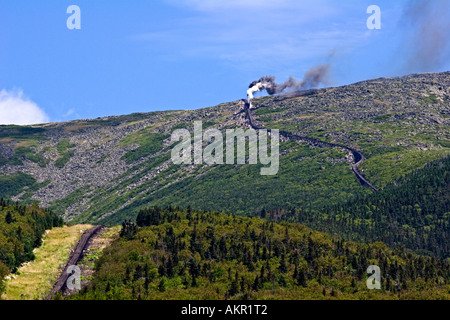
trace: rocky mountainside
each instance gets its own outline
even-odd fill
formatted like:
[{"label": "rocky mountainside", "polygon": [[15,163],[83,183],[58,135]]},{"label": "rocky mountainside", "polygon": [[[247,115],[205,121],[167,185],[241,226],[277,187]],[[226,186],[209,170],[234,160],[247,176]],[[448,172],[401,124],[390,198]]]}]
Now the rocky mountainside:
[{"label": "rocky mountainside", "polygon": [[[80,222],[116,224],[127,218],[133,218],[142,206],[171,204],[186,207],[190,205],[198,209],[215,210],[247,214],[288,206],[314,206],[325,203],[336,203],[374,192],[372,189],[363,187],[350,169],[352,158],[347,149],[316,146],[310,143],[286,139],[281,142],[280,170],[276,176],[261,176],[258,165],[174,165],[170,158],[171,149],[170,136],[175,129],[185,128],[192,132],[194,120],[202,120],[204,129],[249,128],[241,100],[201,110],[156,112],[22,127],[18,126],[0,126],[0,197],[27,202],[39,201],[41,206],[52,208],[63,215],[65,219]],[[254,115],[260,127],[280,130],[330,143],[348,146],[363,153],[366,159],[360,168],[365,177],[376,187],[380,189],[432,161],[443,158],[450,153],[450,72],[435,74],[420,74],[397,78],[385,78],[367,81],[351,85],[254,99]]]}]

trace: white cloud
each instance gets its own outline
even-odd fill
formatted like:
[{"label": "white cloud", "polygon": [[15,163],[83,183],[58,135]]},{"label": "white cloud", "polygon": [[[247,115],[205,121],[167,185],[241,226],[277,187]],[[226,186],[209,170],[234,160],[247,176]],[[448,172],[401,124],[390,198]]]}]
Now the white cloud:
[{"label": "white cloud", "polygon": [[4,89],[0,91],[0,124],[4,124],[29,125],[49,122],[50,120],[44,111],[35,103],[24,96],[22,90],[14,90],[9,92]]}]

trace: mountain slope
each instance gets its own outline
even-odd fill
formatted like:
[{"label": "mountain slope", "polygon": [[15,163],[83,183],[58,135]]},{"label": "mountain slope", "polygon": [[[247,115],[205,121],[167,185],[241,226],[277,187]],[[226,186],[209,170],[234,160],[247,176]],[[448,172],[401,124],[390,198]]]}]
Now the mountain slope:
[{"label": "mountain slope", "polygon": [[[323,205],[344,202],[355,197],[369,194],[374,191],[362,186],[350,170],[351,156],[347,150],[336,148],[320,148],[300,141],[286,140],[281,143],[280,172],[275,176],[261,176],[257,165],[209,165],[186,166],[174,165],[170,159],[170,135],[176,128],[188,128],[192,133],[194,120],[203,120],[203,128],[248,128],[242,103],[238,101],[200,110],[156,112],[24,127],[14,126],[0,126],[0,186],[9,186],[0,190],[0,195],[25,202],[37,201],[64,215],[66,219],[81,222],[115,224],[137,215],[139,209],[150,204],[190,206],[201,209],[214,210],[219,209],[240,214],[252,214],[259,211],[291,206],[316,208]],[[280,129],[287,132],[353,148],[362,152],[367,159],[360,168],[365,177],[376,187],[381,189],[408,173],[450,153],[450,72],[437,74],[423,74],[404,77],[372,80],[342,87],[309,91],[301,94],[265,97],[253,100],[255,118],[260,126],[269,129]]]},{"label": "mountain slope", "polygon": [[[171,208],[149,208],[140,212],[137,219],[138,226],[132,223],[124,223],[120,238],[104,251],[97,263],[97,267],[91,285],[69,299],[108,300],[165,299],[186,300],[259,299],[263,300],[282,299],[449,299],[450,270],[448,261],[419,256],[404,250],[391,251],[383,243],[365,244],[345,241],[311,230],[300,224],[274,223],[263,219],[240,217],[213,212],[198,212]],[[369,290],[366,285],[368,265],[379,265],[381,274],[381,290]]]},{"label": "mountain slope", "polygon": [[425,167],[407,175],[378,193],[355,199],[348,202],[316,209],[295,208],[275,210],[266,214],[272,218],[303,223],[316,230],[338,235],[346,239],[369,242],[382,241],[390,247],[406,247],[422,254],[438,256],[444,258],[450,258],[450,157],[426,165]]}]

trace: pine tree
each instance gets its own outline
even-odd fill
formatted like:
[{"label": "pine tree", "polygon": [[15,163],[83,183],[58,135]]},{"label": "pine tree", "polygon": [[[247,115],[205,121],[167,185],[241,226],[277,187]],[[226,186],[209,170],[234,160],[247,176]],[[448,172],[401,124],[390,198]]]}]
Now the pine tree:
[{"label": "pine tree", "polygon": [[238,275],[237,270],[235,274],[235,279],[232,281],[231,286],[228,292],[229,296],[233,296],[237,294],[239,292],[238,285]]},{"label": "pine tree", "polygon": [[265,218],[266,218],[267,213],[264,207],[263,207],[260,213],[260,217],[264,219]]},{"label": "pine tree", "polygon": [[7,224],[11,224],[13,221],[14,220],[12,215],[10,211],[8,211],[5,217],[5,221]]},{"label": "pine tree", "polygon": [[166,284],[164,276],[163,279],[162,277],[158,285],[158,290],[161,292],[165,292],[166,290]]},{"label": "pine tree", "polygon": [[286,273],[288,270],[285,259],[285,255],[283,254],[280,261],[279,271],[282,273]]},{"label": "pine tree", "polygon": [[241,277],[240,286],[241,293],[242,292],[246,291],[245,290],[245,282],[244,277]]},{"label": "pine tree", "polygon": [[307,279],[305,271],[303,269],[298,272],[298,276],[297,281],[298,285],[303,287],[307,287]]},{"label": "pine tree", "polygon": [[254,291],[258,291],[259,289],[260,283],[258,274],[255,278],[254,282],[252,286],[252,290]]}]

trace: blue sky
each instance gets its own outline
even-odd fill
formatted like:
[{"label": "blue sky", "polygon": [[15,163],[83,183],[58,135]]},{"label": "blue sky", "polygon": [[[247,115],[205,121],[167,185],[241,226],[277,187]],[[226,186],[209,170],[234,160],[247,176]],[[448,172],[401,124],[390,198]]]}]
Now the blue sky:
[{"label": "blue sky", "polygon": [[[248,84],[264,75],[274,75],[280,83],[292,75],[300,79],[309,68],[322,63],[331,63],[330,85],[336,86],[378,77],[396,76],[417,72],[437,72],[450,70],[450,59],[442,59],[432,65],[406,64],[405,47],[412,44],[411,30],[415,28],[404,22],[404,12],[411,0],[342,0],[338,1],[328,0],[303,1],[295,0],[134,0],[126,1],[104,0],[14,0],[0,0],[0,123],[20,123],[53,122],[163,110],[196,109],[245,98]],[[369,16],[366,12],[368,5],[376,4],[381,8],[382,30],[369,30],[365,24]],[[75,4],[81,8],[81,30],[69,30],[66,25],[68,6]],[[441,13],[445,18],[449,18],[449,11]],[[444,3],[448,0],[433,0]]]}]

